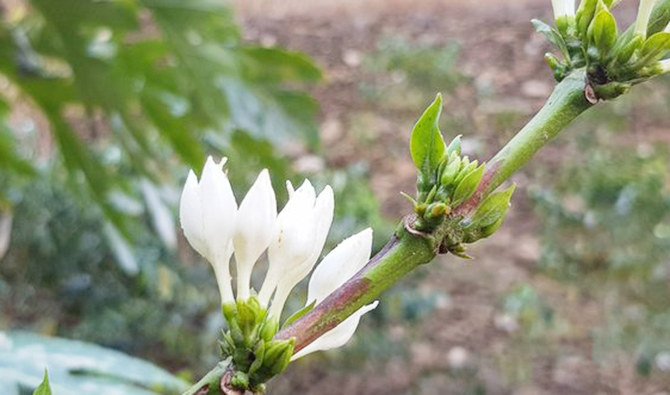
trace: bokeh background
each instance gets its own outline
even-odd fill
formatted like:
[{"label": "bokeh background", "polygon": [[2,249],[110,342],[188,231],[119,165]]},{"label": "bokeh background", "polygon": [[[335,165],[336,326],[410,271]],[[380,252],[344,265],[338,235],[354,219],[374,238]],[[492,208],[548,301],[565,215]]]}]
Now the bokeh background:
[{"label": "bokeh background", "polygon": [[[16,358],[17,335],[44,335],[22,342],[49,351],[48,338],[54,336],[94,343],[148,360],[187,380],[197,379],[218,360],[216,339],[222,326],[216,285],[208,265],[197,257],[182,237],[176,219],[179,192],[188,168],[200,168],[207,153],[230,158],[230,173],[239,201],[261,167],[270,168],[283,203],[282,180],[312,179],[319,187],[330,183],[336,192],[336,216],[328,246],[369,225],[375,229],[375,246],[380,249],[399,217],[410,208],[399,192],[413,193],[415,172],[406,145],[414,121],[439,90],[446,98],[441,128],[448,139],[463,133],[465,153],[485,161],[537,111],[552,90],[553,80],[542,59],[549,45],[531,29],[530,18],[551,19],[550,1],[297,1],[241,0],[236,2],[159,0],[0,0],[0,332],[0,393],[29,393],[40,358]],[[670,394],[670,116],[670,81],[667,77],[636,88],[629,95],[589,111],[513,179],[518,186],[509,220],[495,236],[472,247],[471,262],[443,256],[417,271],[386,294],[378,309],[367,315],[348,347],[303,358],[268,386],[271,394]],[[617,11],[624,22],[633,20],[637,2],[624,1]],[[302,305],[305,293],[296,292],[291,306]],[[166,393],[139,386],[136,393]],[[49,366],[57,377],[72,374]]]}]

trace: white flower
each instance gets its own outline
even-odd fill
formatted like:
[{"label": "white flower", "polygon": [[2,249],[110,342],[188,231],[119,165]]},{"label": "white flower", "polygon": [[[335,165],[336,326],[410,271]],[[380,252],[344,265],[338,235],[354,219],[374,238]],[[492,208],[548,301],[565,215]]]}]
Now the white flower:
[{"label": "white flower", "polygon": [[235,233],[233,239],[237,272],[237,298],[243,300],[249,299],[250,294],[250,281],[254,265],[276,235],[276,224],[277,212],[275,195],[267,170],[262,170],[240,205],[237,216]]},{"label": "white flower", "polygon": [[665,31],[663,32],[670,33],[670,23],[668,23],[668,24],[664,30]]},{"label": "white flower", "polygon": [[559,19],[561,17],[570,17],[575,15],[575,4],[574,0],[552,0],[552,5],[555,19]]},{"label": "white flower", "polygon": [[259,293],[259,299],[263,305],[267,306],[273,293],[270,316],[279,319],[285,302],[290,292],[298,282],[308,275],[322,251],[333,217],[334,202],[332,189],[327,185],[317,198],[314,188],[307,179],[301,187],[294,191],[288,183],[290,198],[286,205],[277,218],[277,233],[268,250],[269,268],[264,282]]},{"label": "white flower", "polygon": [[[324,258],[314,271],[310,279],[308,290],[307,305],[314,301],[318,304],[330,294],[355,275],[368,261],[370,256],[372,243],[372,229],[366,229],[342,242]],[[308,354],[316,351],[332,349],[346,344],[353,335],[359,323],[361,316],[377,306],[378,302],[376,301],[361,308],[337,326],[324,334],[295,354],[291,359],[294,360]]]},{"label": "white flower", "polygon": [[646,37],[646,34],[650,17],[657,0],[640,0],[640,2],[637,17],[635,24],[635,32],[643,37]]},{"label": "white flower", "polygon": [[223,303],[233,302],[234,298],[231,283],[229,263],[233,250],[231,241],[235,229],[237,206],[229,181],[223,169],[226,159],[225,157],[217,165],[212,158],[208,157],[199,183],[195,174],[191,171],[188,176],[182,194],[180,204],[180,220],[185,236],[194,249],[209,261],[213,266],[221,297]]},{"label": "white flower", "polygon": [[[257,296],[262,305],[269,308],[269,319],[279,320],[286,300],[292,289],[311,272],[322,251],[333,217],[334,205],[333,190],[327,185],[318,196],[312,184],[307,180],[296,190],[287,182],[289,200],[278,215],[275,196],[267,170],[262,171],[238,208],[229,181],[223,169],[226,159],[217,164],[209,157],[199,182],[192,170],[189,174],[180,201],[180,219],[186,238],[193,247],[213,265],[223,304],[235,302],[231,281],[229,262],[234,250],[237,272],[237,300],[247,300],[252,292],[250,281],[255,264],[266,249],[269,263],[264,283]],[[342,242],[324,258],[314,272],[309,282],[308,303],[319,303],[357,273],[369,259],[372,242],[372,230],[366,229]],[[338,347],[346,343],[353,335],[363,314],[377,307],[377,301],[363,307],[337,326],[320,337],[295,355],[294,359],[315,351]]]}]

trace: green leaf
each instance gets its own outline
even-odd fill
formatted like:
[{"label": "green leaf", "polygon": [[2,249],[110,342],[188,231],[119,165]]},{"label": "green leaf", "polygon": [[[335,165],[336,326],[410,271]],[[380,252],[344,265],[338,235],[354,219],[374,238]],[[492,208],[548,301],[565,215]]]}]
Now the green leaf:
[{"label": "green leaf", "polygon": [[451,155],[452,153],[456,153],[456,155],[460,156],[462,152],[462,144],[461,139],[462,135],[458,135],[451,141],[447,148],[447,155]]},{"label": "green leaf", "polygon": [[620,49],[616,51],[615,56],[616,56],[616,60],[619,64],[623,64],[629,61],[637,49],[641,48],[643,44],[644,40],[641,35],[635,35],[632,39],[628,40],[629,37],[626,35],[621,35],[619,39],[623,41],[629,41],[626,43],[621,45]]},{"label": "green leaf", "polygon": [[515,190],[515,186],[513,184],[512,186],[503,191],[493,193],[487,197],[477,210],[472,219],[473,226],[481,228],[485,228],[494,224],[506,216],[510,205],[511,198]]},{"label": "green leaf", "polygon": [[483,177],[485,169],[485,164],[483,164],[471,171],[462,179],[456,188],[454,192],[453,199],[453,206],[457,207],[457,206],[465,201],[473,195],[476,191]]},{"label": "green leaf", "polygon": [[558,48],[566,59],[570,56],[565,41],[561,35],[559,31],[540,20],[536,19],[532,19],[531,22],[537,32],[545,36],[547,40]]},{"label": "green leaf", "polygon": [[660,0],[655,6],[651,14],[648,25],[646,37],[650,37],[655,34],[664,30],[670,21],[670,0]]},{"label": "green leaf", "polygon": [[50,388],[48,372],[45,368],[43,381],[41,383],[35,390],[32,395],[52,395],[51,386]]},{"label": "green leaf", "polygon": [[602,56],[606,56],[616,42],[618,34],[618,29],[616,21],[613,15],[608,10],[604,9],[599,11],[589,27],[589,41],[593,42],[593,43],[599,51]]},{"label": "green leaf", "polygon": [[1,343],[0,348],[0,388],[13,393],[20,388],[34,388],[44,377],[44,366],[48,367],[51,388],[55,394],[85,394],[108,395],[120,394],[131,395],[153,395],[183,392],[188,387],[187,383],[150,363],[124,354],[120,352],[83,342],[58,338],[45,337],[25,332],[0,332]]},{"label": "green leaf", "polygon": [[598,0],[582,0],[576,14],[576,18],[577,30],[579,35],[584,38],[587,36],[587,32],[595,14],[596,8],[598,4]]},{"label": "green leaf", "polygon": [[453,158],[450,154],[450,159],[442,174],[440,182],[441,182],[442,186],[447,187],[451,185],[456,182],[456,177],[458,174],[461,167],[461,160],[460,156],[454,155]]},{"label": "green leaf", "polygon": [[[318,82],[322,79],[322,75],[321,71],[309,57],[303,53],[280,50],[275,48],[253,47],[242,48],[240,53],[247,57],[247,61],[243,63],[243,71],[245,74],[245,79],[254,80],[260,83],[267,83],[284,84],[294,82],[314,83]],[[273,67],[266,67],[271,64]],[[241,61],[245,61],[244,56]]]},{"label": "green leaf", "polygon": [[659,32],[648,38],[643,45],[640,54],[641,62],[651,62],[659,60],[670,50],[670,33],[663,32]]},{"label": "green leaf", "polygon": [[439,128],[439,119],[442,109],[442,95],[438,94],[433,102],[425,111],[414,126],[411,136],[410,149],[412,158],[418,170],[423,174],[428,177],[437,169],[445,153],[446,149],[444,140]]}]

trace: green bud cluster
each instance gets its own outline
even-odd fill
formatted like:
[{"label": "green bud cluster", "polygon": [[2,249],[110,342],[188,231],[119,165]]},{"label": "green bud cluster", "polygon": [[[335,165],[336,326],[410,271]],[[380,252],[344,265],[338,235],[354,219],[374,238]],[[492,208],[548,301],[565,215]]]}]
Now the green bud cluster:
[{"label": "green bud cluster", "polygon": [[235,372],[231,382],[232,386],[238,390],[249,391],[260,393],[264,391],[264,383],[273,377],[283,372],[289,364],[294,350],[294,339],[288,340],[273,340],[279,329],[279,323],[275,320],[269,318],[267,310],[262,306],[256,297],[252,296],[247,300],[224,304],[222,310],[228,324],[228,330],[223,333],[222,338],[219,342],[224,359],[230,358]]},{"label": "green bud cluster", "polygon": [[448,252],[467,259],[464,244],[471,243],[491,235],[502,225],[508,210],[513,188],[487,196],[472,214],[467,217],[455,214],[455,209],[472,197],[477,191],[485,175],[486,165],[462,155],[461,136],[457,136],[446,146],[438,125],[439,118],[442,108],[442,97],[438,94],[435,100],[428,108],[417,122],[412,133],[410,147],[412,158],[418,170],[416,199],[407,196],[413,204],[416,218],[412,226],[417,230],[429,234],[442,225],[440,252]]},{"label": "green bud cluster", "polygon": [[419,176],[418,189],[418,198],[415,202],[415,211],[419,218],[416,225],[418,230],[429,230],[437,226],[444,221],[454,208],[459,206],[475,193],[483,177],[485,169],[485,164],[479,164],[477,160],[471,161],[468,156],[462,156],[460,135],[452,141],[433,173],[425,177],[424,173]]},{"label": "green bud cluster", "polygon": [[[643,15],[625,31],[620,32],[617,22],[611,11],[620,2],[615,0],[582,0],[574,16],[560,16],[556,21],[556,28],[538,20],[531,21],[537,31],[545,36],[560,52],[560,58],[550,52],[545,55],[545,59],[552,70],[557,81],[562,81],[572,70],[585,68],[592,91],[587,97],[593,101],[600,99],[612,99],[626,92],[634,85],[667,71],[662,67],[661,60],[670,56],[670,33],[667,29],[670,18],[670,0],[660,0],[656,2],[648,21]],[[645,12],[641,6],[641,13]]]}]

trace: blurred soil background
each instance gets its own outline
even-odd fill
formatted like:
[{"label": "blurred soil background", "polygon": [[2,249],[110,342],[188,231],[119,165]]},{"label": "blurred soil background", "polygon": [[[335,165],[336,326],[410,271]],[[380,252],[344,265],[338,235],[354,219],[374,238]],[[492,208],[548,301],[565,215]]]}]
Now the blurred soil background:
[{"label": "blurred soil background", "polygon": [[[582,150],[609,150],[650,157],[654,146],[668,149],[670,118],[641,115],[663,112],[670,101],[647,87],[638,87],[635,95],[624,103],[607,104],[580,120],[540,154],[531,166],[513,179],[518,185],[509,221],[494,237],[473,247],[471,262],[443,256],[402,284],[384,304],[400,304],[365,320],[365,327],[347,350],[301,360],[271,386],[273,393],[346,394],[669,394],[670,368],[666,362],[668,349],[659,344],[646,347],[620,348],[626,340],[601,338],[609,336],[600,332],[614,314],[626,314],[625,309],[594,290],[606,283],[598,277],[588,279],[587,283],[559,281],[542,270],[543,247],[547,214],[539,213],[532,192],[558,184],[568,170],[587,164]],[[555,82],[542,57],[550,46],[529,24],[531,18],[552,19],[547,1],[463,1],[277,2],[260,0],[237,2],[247,39],[267,46],[278,45],[310,54],[325,71],[326,82],[313,91],[321,106],[321,129],[325,167],[344,167],[361,162],[368,166],[372,188],[389,220],[397,219],[410,208],[398,191],[412,192],[415,172],[406,147],[413,121],[439,89],[446,95],[444,132],[448,139],[463,133],[465,152],[482,160],[488,158],[543,105]],[[577,210],[588,210],[582,196],[572,190],[563,197]],[[663,196],[668,197],[668,156],[661,160]],[[635,4],[624,2],[619,12],[629,20],[634,16]],[[609,172],[625,166],[614,156]],[[667,267],[670,257],[666,252],[661,261]],[[604,245],[618,242],[605,235]],[[639,319],[635,325],[651,325]]]}]

